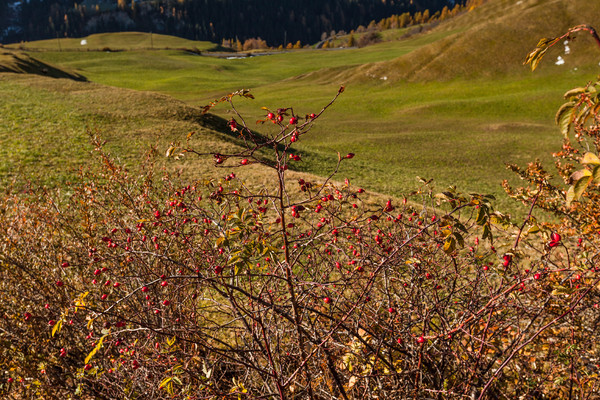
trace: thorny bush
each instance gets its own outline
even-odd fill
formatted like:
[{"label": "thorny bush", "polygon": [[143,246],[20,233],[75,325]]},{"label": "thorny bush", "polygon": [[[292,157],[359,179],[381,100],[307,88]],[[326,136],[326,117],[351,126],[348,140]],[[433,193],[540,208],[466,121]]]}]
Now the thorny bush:
[{"label": "thorny bush", "polygon": [[[575,144],[591,150],[584,155],[566,138],[557,162],[559,175],[574,183],[568,196],[536,162],[524,170],[512,166],[530,185],[507,192],[530,207],[528,215],[518,225],[492,208],[492,196],[459,193],[454,187],[437,194],[429,181],[423,181],[409,199],[389,200],[376,207],[365,190],[332,179],[342,163],[352,162],[353,154],[340,156],[333,174],[319,183],[308,179],[289,182],[287,168],[302,157],[293,147],[343,91],[317,114],[298,115],[292,108],[266,109],[264,122],[272,133],[261,135],[251,130],[234,106],[235,96],[251,97],[243,90],[208,104],[206,112],[219,103],[227,103],[235,113],[228,125],[247,145],[239,153],[196,152],[190,136],[184,146],[175,144],[167,150],[167,156],[210,156],[223,173],[222,179],[181,183],[177,177],[154,175],[151,161],[141,176],[133,176],[105,153],[98,138],[93,140],[101,165],[96,171],[82,173],[81,182],[58,193],[36,189],[4,195],[0,202],[0,392],[5,399],[31,397],[237,399],[253,398],[340,399],[391,398],[589,398],[598,395],[599,344],[598,205],[596,178],[598,142],[596,85],[589,85],[573,95],[572,110],[590,106],[589,119],[569,121],[577,133]],[[272,185],[256,191],[239,179],[252,164],[273,175]],[[534,216],[536,207],[553,213],[559,218],[545,223]],[[585,168],[573,177],[573,163],[581,161]]]}]

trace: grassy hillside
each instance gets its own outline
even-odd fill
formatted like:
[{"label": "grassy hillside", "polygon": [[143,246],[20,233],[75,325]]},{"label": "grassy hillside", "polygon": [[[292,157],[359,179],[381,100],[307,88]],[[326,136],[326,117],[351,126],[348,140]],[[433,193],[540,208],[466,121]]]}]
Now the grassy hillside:
[{"label": "grassy hillside", "polygon": [[[347,85],[345,93],[329,112],[320,119],[310,135],[297,144],[305,155],[301,170],[317,174],[326,174],[335,162],[337,151],[357,153],[352,163],[347,163],[341,173],[370,189],[394,195],[406,193],[417,187],[416,175],[434,179],[440,189],[453,183],[467,191],[480,191],[499,195],[501,206],[516,209],[512,202],[502,197],[501,180],[510,176],[503,165],[508,162],[525,163],[539,157],[550,165],[550,154],[560,147],[560,136],[553,123],[553,117],[565,91],[592,79],[597,72],[596,50],[583,35],[571,45],[571,54],[565,56],[563,48],[552,49],[539,71],[533,74],[522,63],[526,53],[534,47],[540,37],[560,35],[569,26],[583,21],[575,17],[591,18],[600,7],[582,2],[491,0],[482,6],[440,25],[430,32],[399,41],[390,41],[360,49],[306,50],[240,59],[221,59],[194,55],[184,51],[66,52],[51,51],[30,53],[40,60],[77,71],[94,82],[131,89],[157,92],[172,96],[193,106],[203,105],[218,96],[242,88],[251,88],[258,100],[238,102],[237,106],[251,121],[264,118],[263,105],[272,109],[292,106],[299,115],[318,111],[333,95],[341,84]],[[170,140],[183,137],[189,128],[170,128]],[[554,65],[553,58],[562,53],[566,65]],[[228,119],[224,106],[213,111]],[[119,138],[117,123],[106,127],[118,131],[112,135]],[[149,138],[141,135],[139,145]],[[256,129],[269,131],[266,125]]]},{"label": "grassy hillside", "polygon": [[33,74],[46,76],[56,78],[65,78],[77,80],[87,80],[83,76],[49,64],[40,61],[28,55],[18,51],[13,51],[4,49],[0,49],[0,72],[8,72],[22,74]]},{"label": "grassy hillside", "polygon": [[88,135],[99,135],[106,143],[106,148],[125,164],[135,168],[144,158],[146,153],[154,148],[159,151],[158,164],[173,173],[183,168],[189,178],[195,178],[215,176],[207,160],[192,158],[177,162],[163,158],[164,151],[170,142],[182,140],[182,134],[193,131],[197,133],[194,142],[199,147],[216,151],[232,151],[239,142],[225,131],[225,121],[208,115],[204,115],[197,109],[164,95],[110,87],[88,82],[78,82],[67,79],[55,79],[33,75],[1,73],[0,78],[0,89],[4,95],[0,99],[0,112],[3,122],[0,126],[0,182],[5,185],[14,180],[20,185],[28,179],[51,185],[58,185],[76,178],[78,168],[89,163],[92,149]]},{"label": "grassy hillside", "polygon": [[[390,81],[406,80],[415,82],[461,78],[483,77],[491,79],[501,75],[527,73],[527,69],[522,67],[524,57],[542,37],[554,37],[566,32],[569,27],[580,24],[595,24],[600,18],[600,2],[547,0],[489,0],[481,6],[446,22],[437,27],[433,32],[457,32],[408,54],[393,60],[363,65],[344,73],[340,78],[351,81],[362,81],[386,75]],[[559,68],[553,64],[552,60],[548,60],[541,68],[565,70],[579,65],[593,63],[597,65],[600,50],[594,47],[591,37],[581,34],[576,40],[569,43],[570,52],[566,55],[564,49],[559,46],[548,54],[548,58],[555,59],[560,54],[565,60],[565,64]]]},{"label": "grassy hillside", "polygon": [[123,32],[119,33],[109,33],[95,34],[81,38],[60,38],[6,45],[7,48],[34,51],[102,51],[106,50],[117,51],[149,49],[186,49],[202,51],[214,50],[218,48],[214,43],[203,41],[194,41],[167,35],[145,33],[141,32]]}]

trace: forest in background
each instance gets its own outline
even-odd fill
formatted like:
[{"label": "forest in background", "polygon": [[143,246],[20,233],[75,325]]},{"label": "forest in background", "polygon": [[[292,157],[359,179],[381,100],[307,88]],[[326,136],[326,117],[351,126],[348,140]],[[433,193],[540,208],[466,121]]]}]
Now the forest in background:
[{"label": "forest in background", "polygon": [[147,1],[123,0],[85,0],[81,3],[71,0],[32,0],[20,2],[9,0],[0,0],[0,42],[7,43],[62,37],[80,37],[96,33],[123,31],[152,32],[173,35],[195,40],[206,40],[218,43],[225,41],[245,41],[252,38],[261,38],[270,46],[285,45],[289,43],[314,43],[327,38],[333,33],[355,29],[395,15],[406,15],[402,23],[410,24],[411,19],[406,16],[418,15],[421,22],[450,13],[452,9],[465,3],[453,0],[342,0],[302,1],[284,0],[276,2],[264,0],[169,0]]}]

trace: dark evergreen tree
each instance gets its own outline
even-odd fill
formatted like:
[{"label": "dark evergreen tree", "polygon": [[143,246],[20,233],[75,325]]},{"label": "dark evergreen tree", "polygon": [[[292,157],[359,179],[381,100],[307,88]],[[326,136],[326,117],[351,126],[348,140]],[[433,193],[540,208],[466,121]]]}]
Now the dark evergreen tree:
[{"label": "dark evergreen tree", "polygon": [[[132,8],[128,0],[118,8],[116,0],[86,0],[79,4],[72,0],[31,0],[22,3],[20,21],[22,32],[18,40],[31,40],[62,36],[76,37],[98,32],[132,30],[170,34],[197,40],[207,40],[219,43],[224,39],[244,40],[261,37],[271,46],[284,45],[288,43],[317,43],[324,32],[350,31],[373,20],[377,21],[395,14],[422,12],[428,9],[432,15],[446,6],[452,8],[456,1],[450,0],[389,0],[384,2],[380,0],[280,0],[276,2],[265,0],[160,0],[136,2]],[[0,11],[6,4],[7,0],[0,0]],[[95,6],[102,3],[102,7]]]}]

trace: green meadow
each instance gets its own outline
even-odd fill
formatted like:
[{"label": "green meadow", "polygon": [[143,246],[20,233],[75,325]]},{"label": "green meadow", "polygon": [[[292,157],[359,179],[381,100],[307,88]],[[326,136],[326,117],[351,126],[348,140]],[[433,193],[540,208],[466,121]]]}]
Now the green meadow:
[{"label": "green meadow", "polygon": [[[444,41],[460,42],[469,29],[457,19],[446,26],[406,38],[388,31],[387,36],[403,38],[362,48],[340,49],[307,49],[256,56],[230,59],[194,54],[181,48],[211,49],[211,44],[190,43],[154,36],[155,50],[148,49],[148,34],[107,34],[87,41],[96,48],[133,49],[126,51],[66,51],[80,44],[80,39],[73,39],[69,47],[63,39],[62,51],[56,51],[56,41],[23,44],[23,48],[44,49],[27,53],[38,60],[85,76],[91,83],[69,83],[70,90],[63,89],[63,81],[1,74],[0,89],[5,94],[0,102],[4,122],[0,127],[0,173],[5,180],[19,170],[24,174],[44,169],[44,181],[61,182],[72,177],[72,169],[86,161],[87,131],[92,130],[107,138],[117,154],[133,165],[144,149],[154,146],[162,153],[171,141],[183,141],[188,131],[198,129],[190,120],[154,110],[182,107],[193,113],[213,99],[242,88],[251,89],[256,100],[236,99],[235,106],[256,130],[267,133],[274,128],[269,124],[254,124],[255,120],[265,119],[266,108],[292,107],[299,116],[318,111],[332,99],[342,84],[346,89],[333,106],[316,121],[311,133],[296,143],[304,161],[293,166],[300,171],[325,176],[335,164],[338,153],[354,152],[356,157],[342,166],[338,178],[347,177],[365,188],[391,196],[402,196],[419,187],[417,177],[432,178],[437,190],[453,184],[463,191],[495,194],[500,209],[518,211],[520,206],[504,196],[500,185],[503,179],[519,183],[505,168],[506,163],[525,164],[538,158],[552,169],[552,152],[560,149],[562,137],[554,124],[554,115],[562,100],[563,93],[594,78],[598,64],[576,59],[565,65],[555,66],[550,54],[541,69],[533,73],[521,64],[527,52],[505,60],[499,55],[489,55],[497,63],[511,63],[503,71],[489,75],[485,71],[499,67],[485,59],[476,64],[456,66],[458,56],[453,52],[448,68],[461,68],[452,79],[411,80],[399,78],[397,67],[421,60],[418,56]],[[202,128],[204,134],[197,144],[226,143],[235,140],[226,134],[225,120],[231,117],[225,104],[210,111],[224,120]],[[202,174],[193,161],[187,160],[172,168],[184,169],[191,176]],[[149,106],[138,100],[139,92],[151,92],[160,104]],[[525,48],[533,48],[540,34],[535,34]],[[472,14],[464,17],[466,23],[474,24]],[[98,84],[86,96],[84,87]],[[481,46],[475,39],[470,46]],[[428,66],[419,66],[418,73]]]}]

